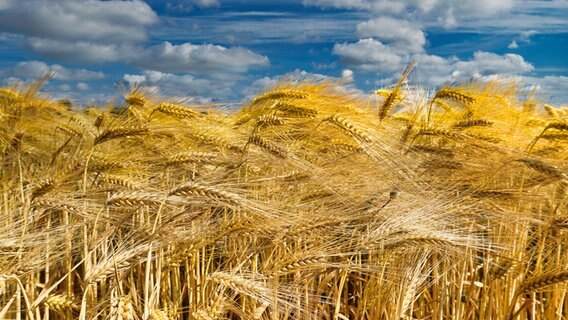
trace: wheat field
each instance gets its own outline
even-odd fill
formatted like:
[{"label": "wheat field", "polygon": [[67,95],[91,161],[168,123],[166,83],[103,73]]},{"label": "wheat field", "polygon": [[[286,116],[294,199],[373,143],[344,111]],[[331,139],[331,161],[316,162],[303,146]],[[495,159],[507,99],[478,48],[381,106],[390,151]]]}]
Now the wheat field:
[{"label": "wheat field", "polygon": [[515,86],[495,83],[470,83],[429,92],[403,84],[404,77],[396,86],[376,92],[371,98],[348,92],[335,82],[282,82],[234,110],[222,111],[212,105],[188,105],[147,92],[138,86],[127,91],[123,104],[78,109],[40,94],[41,83],[0,88],[0,319],[492,319],[566,319],[568,314],[568,109],[551,106],[519,92]]}]

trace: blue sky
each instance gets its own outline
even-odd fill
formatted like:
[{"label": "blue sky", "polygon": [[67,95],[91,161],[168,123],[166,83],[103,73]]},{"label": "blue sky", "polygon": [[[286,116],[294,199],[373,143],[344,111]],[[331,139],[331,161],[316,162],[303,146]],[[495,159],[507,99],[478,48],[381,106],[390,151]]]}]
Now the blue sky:
[{"label": "blue sky", "polygon": [[568,0],[283,0],[279,1],[257,0],[104,1],[92,0],[0,0],[0,84],[31,81],[52,70],[56,74],[43,89],[55,98],[69,98],[79,104],[100,103],[124,94],[117,87],[118,82],[137,83],[157,89],[166,96],[189,97],[237,104],[251,95],[275,83],[283,76],[314,78],[339,78],[350,86],[366,92],[392,84],[410,61],[417,60],[417,66],[411,76],[411,83],[431,88],[448,83],[494,79],[518,82],[521,88],[536,87],[538,96],[557,105],[568,104]]}]

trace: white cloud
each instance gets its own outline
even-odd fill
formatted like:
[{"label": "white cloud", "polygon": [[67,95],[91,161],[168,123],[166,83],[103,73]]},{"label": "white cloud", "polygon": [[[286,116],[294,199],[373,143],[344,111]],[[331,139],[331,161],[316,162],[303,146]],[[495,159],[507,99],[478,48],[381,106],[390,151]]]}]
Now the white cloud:
[{"label": "white cloud", "polygon": [[90,86],[86,83],[82,82],[78,82],[76,86],[77,90],[82,91],[86,91],[90,89]]},{"label": "white cloud", "polygon": [[343,41],[352,37],[357,23],[362,22],[363,16],[360,12],[336,12],[322,11],[306,14],[288,13],[268,15],[259,18],[258,15],[242,13],[235,15],[231,12],[220,12],[213,17],[209,15],[195,15],[179,17],[163,17],[161,26],[152,31],[152,35],[158,38],[164,38],[182,42],[190,38],[192,43],[214,43],[222,39],[226,42],[236,42],[254,44],[265,43],[303,43],[313,41]]},{"label": "white cloud", "polygon": [[303,0],[302,3],[307,6],[329,7],[336,8],[345,9],[368,10],[379,11],[383,13],[399,13],[403,11],[406,7],[405,1],[379,0],[378,1],[372,0]]},{"label": "white cloud", "polygon": [[533,30],[528,30],[520,33],[520,40],[524,42],[530,42],[530,37],[538,33],[537,31]]},{"label": "white cloud", "polygon": [[133,55],[132,60],[133,64],[149,69],[159,70],[165,72],[208,72],[212,71],[227,72],[245,72],[252,67],[267,66],[269,62],[268,58],[241,47],[237,47],[227,48],[222,46],[209,44],[197,45],[186,43],[178,45],[174,45],[168,42],[163,43],[150,47]]},{"label": "white cloud", "polygon": [[189,43],[174,45],[169,42],[165,42],[146,48],[140,46],[130,45],[101,44],[85,42],[78,42],[68,43],[63,41],[32,38],[27,41],[35,51],[50,57],[71,61],[94,63],[115,62],[123,62],[146,69],[151,69],[166,72],[184,73],[189,72],[245,72],[254,67],[263,67],[269,65],[269,59],[250,50],[240,47],[226,47],[210,44],[197,45]]},{"label": "white cloud", "polygon": [[212,7],[216,7],[220,6],[220,2],[217,0],[180,0],[173,2],[169,0],[166,4],[166,10],[175,12],[186,13],[192,11],[195,7],[206,8]]},{"label": "white cloud", "polygon": [[385,43],[391,43],[401,50],[406,50],[414,52],[421,52],[426,42],[425,36],[418,26],[412,25],[410,22],[389,17],[382,17],[361,23],[357,25],[357,35],[362,38],[374,37]]},{"label": "white cloud", "polygon": [[71,90],[71,86],[68,84],[62,84],[58,86],[58,90],[60,91],[67,92]]},{"label": "white cloud", "polygon": [[510,49],[516,49],[520,47],[520,44],[528,44],[532,43],[530,38],[534,35],[538,33],[537,31],[533,30],[527,30],[519,33],[517,39],[512,40],[512,41],[507,47]]},{"label": "white cloud", "polygon": [[348,66],[367,71],[372,71],[385,72],[398,70],[402,61],[402,56],[391,47],[384,44],[374,39],[369,38],[367,39],[362,39],[355,43],[339,43],[334,45],[333,50],[333,54],[340,56],[341,62]]},{"label": "white cloud", "polygon": [[266,76],[261,78],[254,81],[251,85],[247,86],[242,90],[242,94],[244,95],[246,99],[250,99],[256,95],[273,87],[277,85],[279,81],[279,77],[270,77]]},{"label": "white cloud", "polygon": [[524,60],[522,56],[514,54],[510,54],[500,55],[493,53],[477,51],[470,60],[461,60],[455,57],[443,58],[438,56],[423,54],[415,57],[418,62],[415,72],[414,78],[418,80],[421,84],[430,85],[440,85],[444,83],[455,82],[464,82],[473,79],[482,79],[489,76],[496,75],[521,75],[533,71],[534,67],[529,63]]},{"label": "white cloud", "polygon": [[33,37],[73,41],[90,41],[106,43],[118,41],[137,41],[146,40],[148,36],[146,27],[158,21],[158,15],[144,2],[139,0],[129,1],[61,0],[41,1],[37,0],[3,0],[0,9],[0,26],[1,30]]},{"label": "white cloud", "polygon": [[196,4],[201,7],[216,7],[220,5],[219,1],[217,0],[195,0]]},{"label": "white cloud", "polygon": [[196,77],[190,74],[178,75],[150,70],[145,70],[140,75],[124,74],[123,79],[128,82],[140,84],[146,86],[158,88],[162,92],[168,95],[182,96],[221,97],[227,97],[233,94],[232,89],[238,80],[238,77],[225,77],[222,79],[213,79],[201,77]]},{"label": "white cloud", "polygon": [[63,40],[58,40],[39,38],[29,38],[27,41],[28,45],[36,52],[46,56],[62,60],[76,62],[99,63],[119,61],[125,58],[125,56],[135,52],[135,47],[128,45],[106,44],[102,44],[82,41],[70,42]]},{"label": "white cloud", "polygon": [[499,12],[511,10],[518,0],[464,0],[460,1],[448,0],[360,0],[303,0],[304,5],[323,7],[327,7],[370,11],[376,13],[387,14],[419,11],[420,12],[435,15],[441,12],[446,12],[446,10],[451,9],[453,14],[464,16],[485,16],[492,15]]},{"label": "white cloud", "polygon": [[522,56],[515,54],[508,54],[500,55],[493,53],[478,51],[473,54],[473,59],[469,61],[460,61],[455,64],[455,68],[460,74],[464,74],[469,77],[478,75],[499,74],[520,74],[529,72],[534,70],[534,68],[530,63],[526,62]]},{"label": "white cloud", "polygon": [[454,7],[450,7],[445,10],[443,15],[438,17],[437,21],[440,22],[443,27],[447,29],[455,28],[458,24],[456,18],[454,14]]},{"label": "white cloud", "polygon": [[104,105],[111,101],[118,99],[118,96],[115,94],[111,94],[99,92],[93,92],[77,91],[73,90],[67,91],[61,89],[66,89],[66,85],[63,86],[44,88],[43,87],[42,92],[46,93],[53,99],[63,99],[68,100],[72,102],[73,106]]},{"label": "white cloud", "polygon": [[146,81],[146,79],[147,79],[145,75],[137,75],[125,74],[122,79],[129,83],[134,84],[140,84]]},{"label": "white cloud", "polygon": [[104,73],[99,71],[94,71],[83,69],[70,69],[57,64],[49,65],[40,61],[26,61],[17,63],[14,67],[3,72],[10,76],[22,79],[36,79],[44,76],[50,72],[54,73],[53,79],[62,80],[70,80],[85,81],[104,78]]},{"label": "white cloud", "polygon": [[[0,12],[0,30],[24,36],[23,43],[37,53],[59,60],[88,63],[98,63],[119,62],[142,68],[168,72],[183,73],[212,72],[235,73],[245,72],[254,67],[270,65],[268,58],[241,47],[226,47],[210,44],[197,45],[189,43],[174,44],[164,42],[148,47],[143,45],[148,38],[147,27],[158,22],[158,17],[148,4],[140,0],[122,1],[78,0],[54,0],[50,1],[34,0],[25,1],[13,0],[2,0]],[[177,2],[181,5],[207,7],[220,5],[218,0],[193,0]]]},{"label": "white cloud", "polygon": [[342,72],[341,77],[346,80],[351,81],[355,80],[354,79],[354,72],[352,70],[348,69],[344,69]]}]

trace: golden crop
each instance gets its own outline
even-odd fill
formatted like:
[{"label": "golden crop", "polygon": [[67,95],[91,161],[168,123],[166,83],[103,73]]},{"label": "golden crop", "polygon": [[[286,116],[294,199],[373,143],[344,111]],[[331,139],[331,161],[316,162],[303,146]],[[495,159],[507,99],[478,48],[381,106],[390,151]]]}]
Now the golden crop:
[{"label": "golden crop", "polygon": [[564,319],[568,313],[567,287],[568,273],[568,110],[517,99],[516,89],[492,83],[445,87],[430,95],[400,85],[391,90],[381,90],[372,101],[340,90],[332,83],[282,83],[233,112],[223,113],[207,106],[191,106],[156,99],[139,88],[132,91],[120,107],[73,110],[65,103],[49,100],[36,93],[40,86],[0,88],[0,318],[16,319],[102,319]]}]

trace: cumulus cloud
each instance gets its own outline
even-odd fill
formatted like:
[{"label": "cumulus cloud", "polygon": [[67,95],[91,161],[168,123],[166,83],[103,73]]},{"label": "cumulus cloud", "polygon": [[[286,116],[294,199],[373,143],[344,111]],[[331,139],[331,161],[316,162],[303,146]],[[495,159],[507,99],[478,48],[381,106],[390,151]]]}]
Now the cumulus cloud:
[{"label": "cumulus cloud", "polygon": [[146,75],[140,75],[126,74],[123,76],[123,80],[131,84],[141,84],[145,82],[147,78]]},{"label": "cumulus cloud", "polygon": [[162,92],[168,95],[186,96],[217,97],[227,97],[233,94],[232,89],[238,80],[238,77],[224,77],[223,80],[198,77],[188,74],[179,75],[151,70],[146,70],[139,74],[125,74],[122,79],[130,83],[140,84],[145,86],[158,88]]},{"label": "cumulus cloud", "polygon": [[531,37],[539,32],[536,31],[534,30],[528,30],[521,32],[519,36],[520,36],[520,41],[527,42],[527,43],[530,42],[530,37]]},{"label": "cumulus cloud", "polygon": [[462,82],[474,79],[481,79],[493,75],[522,75],[534,70],[534,68],[531,64],[524,60],[522,56],[514,54],[510,54],[500,55],[493,53],[477,51],[470,60],[461,60],[455,57],[444,58],[439,56],[423,54],[415,57],[418,62],[416,73],[419,79],[423,79],[422,82],[428,85],[439,85],[444,83],[457,82]]},{"label": "cumulus cloud", "polygon": [[395,50],[392,47],[385,45],[379,41],[371,38],[366,39],[362,39],[355,43],[339,43],[334,45],[333,49],[333,53],[339,56],[342,63],[348,66],[367,71],[385,72],[398,70],[402,61],[402,56]]},{"label": "cumulus cloud", "polygon": [[341,77],[346,80],[351,81],[355,80],[354,79],[354,72],[352,70],[348,69],[344,69],[342,72]]},{"label": "cumulus cloud", "polygon": [[174,1],[176,2],[168,1],[166,4],[166,8],[168,11],[179,12],[187,12],[192,11],[195,7],[206,8],[212,7],[216,7],[220,6],[220,2],[217,0],[182,0],[180,1]]},{"label": "cumulus cloud", "polygon": [[406,50],[414,52],[418,52],[423,51],[423,47],[426,43],[426,39],[424,33],[419,27],[414,25],[407,21],[388,17],[382,17],[364,22],[357,25],[357,35],[362,38],[373,37],[383,42],[392,44],[401,50]]},{"label": "cumulus cloud", "polygon": [[93,71],[85,69],[70,69],[57,64],[49,65],[41,61],[24,61],[16,64],[14,67],[3,72],[9,76],[21,79],[34,79],[42,77],[51,72],[53,72],[53,79],[62,80],[67,80],[86,81],[90,80],[101,79],[105,77],[104,73],[99,71]]},{"label": "cumulus cloud", "polygon": [[195,2],[198,6],[203,7],[215,7],[220,5],[220,2],[217,0],[196,0]]},{"label": "cumulus cloud", "polygon": [[[191,73],[208,72],[239,73],[248,71],[250,68],[269,65],[269,58],[242,47],[225,47],[220,45],[183,43],[175,45],[169,42],[164,42],[150,46],[145,45],[148,36],[147,27],[158,22],[158,15],[142,0],[120,1],[78,0],[55,0],[51,1],[33,0],[26,1],[14,0],[0,0],[2,4],[0,8],[0,30],[25,37],[22,42],[38,54],[58,60],[85,63],[100,63],[119,62],[142,68],[173,73]],[[193,0],[179,2],[183,4],[207,7],[219,5],[218,0]]]},{"label": "cumulus cloud", "polygon": [[[315,6],[323,8],[335,8],[362,11],[374,15],[393,17],[410,21],[418,20],[431,27],[443,27],[449,29],[459,27],[465,22],[478,27],[492,17],[498,18],[507,15],[524,3],[519,0],[464,0],[460,1],[450,0],[303,0],[303,4],[307,6]],[[372,27],[372,21],[360,27],[360,37],[372,36],[370,30],[377,29]],[[411,26],[409,31],[414,31],[406,35],[414,34],[418,39],[421,35]]]},{"label": "cumulus cloud", "polygon": [[279,81],[279,77],[270,77],[266,76],[256,80],[242,90],[242,94],[248,99],[252,98],[256,95],[275,86]]},{"label": "cumulus cloud", "polygon": [[374,1],[376,0],[302,0],[303,4],[307,6],[329,7],[334,8],[346,9],[369,10],[380,11],[384,13],[398,13],[402,11],[406,8],[406,4],[404,1],[382,0]]},{"label": "cumulus cloud", "polygon": [[424,13],[434,13],[451,9],[455,14],[464,15],[478,15],[476,16],[491,15],[503,11],[511,10],[517,0],[502,0],[498,1],[490,0],[464,0],[460,1],[448,0],[303,0],[304,5],[347,9],[366,10],[383,14],[397,13],[418,11]]},{"label": "cumulus cloud", "polygon": [[90,89],[90,86],[86,83],[82,82],[78,82],[76,86],[77,90],[82,91],[86,91]]},{"label": "cumulus cloud", "polygon": [[176,45],[166,42],[148,47],[133,45],[101,44],[82,42],[67,43],[63,41],[45,39],[32,38],[27,41],[35,51],[50,57],[70,61],[91,63],[122,62],[142,68],[175,73],[198,72],[218,72],[233,73],[246,72],[251,68],[269,66],[269,60],[266,56],[260,55],[243,47],[226,47],[218,45],[208,44],[198,45],[187,43]]},{"label": "cumulus cloud", "polygon": [[158,21],[158,15],[144,2],[139,0],[129,1],[57,0],[46,1],[36,0],[21,1],[17,0],[3,0],[0,9],[0,30],[33,37],[75,41],[90,41],[107,43],[111,41],[137,41],[146,40],[148,36],[146,27]]},{"label": "cumulus cloud", "polygon": [[207,72],[212,71],[235,72],[245,72],[252,67],[265,66],[269,65],[269,61],[267,57],[255,53],[247,49],[240,47],[227,48],[222,46],[209,44],[197,45],[186,43],[178,45],[174,45],[168,42],[163,43],[147,48],[141,52],[137,52],[132,58],[133,64],[150,69],[159,70],[165,72]]},{"label": "cumulus cloud", "polygon": [[62,84],[58,86],[58,90],[63,92],[67,92],[71,90],[71,86],[68,84]]},{"label": "cumulus cloud", "polygon": [[460,74],[464,74],[467,76],[472,76],[494,74],[520,74],[533,71],[534,67],[530,63],[526,62],[522,56],[515,54],[509,54],[499,55],[494,53],[478,51],[473,54],[473,59],[469,61],[459,61],[455,63],[455,67]]},{"label": "cumulus cloud", "polygon": [[104,44],[81,41],[71,42],[66,41],[40,38],[29,38],[27,41],[28,45],[36,52],[46,56],[66,61],[94,63],[101,63],[119,61],[123,59],[135,51],[135,47],[130,45]]},{"label": "cumulus cloud", "polygon": [[517,49],[519,46],[517,42],[515,41],[517,40],[513,40],[507,47],[510,49]]},{"label": "cumulus cloud", "polygon": [[525,60],[522,56],[515,54],[506,54],[502,55],[481,51],[474,52],[471,59],[463,60],[453,56],[449,57],[443,57],[421,53],[416,54],[394,49],[392,46],[385,45],[376,39],[363,39],[353,43],[341,43],[334,46],[333,53],[339,56],[342,63],[348,67],[367,72],[377,72],[383,75],[401,71],[413,59],[418,61],[417,72],[425,84],[436,85],[448,82],[465,81],[494,74],[516,75],[529,73],[534,70],[534,66]]}]

